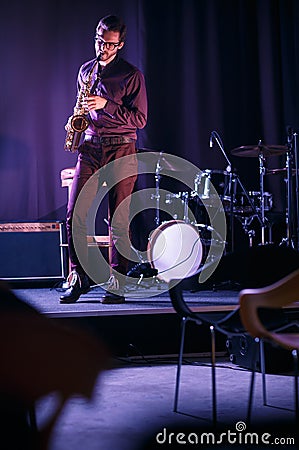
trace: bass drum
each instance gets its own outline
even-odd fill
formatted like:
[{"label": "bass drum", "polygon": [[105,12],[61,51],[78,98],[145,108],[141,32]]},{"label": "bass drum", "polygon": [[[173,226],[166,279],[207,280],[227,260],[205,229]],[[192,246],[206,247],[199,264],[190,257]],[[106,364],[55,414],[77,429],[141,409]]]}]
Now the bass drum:
[{"label": "bass drum", "polygon": [[172,220],[162,224],[155,229],[150,236],[147,251],[148,255],[148,259],[151,264],[158,272],[157,277],[163,281],[168,282],[172,279],[181,279],[193,275],[199,268],[203,255],[203,249],[198,230],[192,225],[180,220]]}]

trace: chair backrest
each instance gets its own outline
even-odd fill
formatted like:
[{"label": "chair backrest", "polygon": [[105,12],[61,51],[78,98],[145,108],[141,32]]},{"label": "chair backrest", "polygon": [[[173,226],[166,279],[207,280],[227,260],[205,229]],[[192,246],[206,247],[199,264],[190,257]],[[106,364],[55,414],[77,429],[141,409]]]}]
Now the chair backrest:
[{"label": "chair backrest", "polygon": [[183,281],[181,280],[176,280],[174,279],[169,281],[169,295],[173,306],[175,310],[181,317],[185,317],[191,319],[196,320],[195,314],[192,311],[188,306],[185,301],[183,295]]},{"label": "chair backrest", "polygon": [[251,335],[255,337],[271,338],[271,334],[267,328],[262,323],[257,312],[261,308],[274,308],[279,309],[291,304],[299,300],[299,271],[298,269],[277,282],[263,288],[247,289],[242,290],[239,295],[240,312],[240,316],[244,326]]}]

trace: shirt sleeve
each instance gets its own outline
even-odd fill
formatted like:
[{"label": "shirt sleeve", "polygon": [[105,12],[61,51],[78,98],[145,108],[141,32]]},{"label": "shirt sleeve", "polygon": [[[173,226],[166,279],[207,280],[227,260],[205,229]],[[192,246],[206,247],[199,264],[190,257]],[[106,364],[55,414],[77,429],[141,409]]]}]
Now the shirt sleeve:
[{"label": "shirt sleeve", "polygon": [[146,125],[147,119],[147,97],[145,81],[143,74],[139,71],[137,71],[132,75],[131,75],[127,81],[126,90],[126,94],[123,98],[123,101],[121,105],[116,103],[111,99],[107,98],[107,103],[102,112],[106,114],[120,123],[141,129]]}]

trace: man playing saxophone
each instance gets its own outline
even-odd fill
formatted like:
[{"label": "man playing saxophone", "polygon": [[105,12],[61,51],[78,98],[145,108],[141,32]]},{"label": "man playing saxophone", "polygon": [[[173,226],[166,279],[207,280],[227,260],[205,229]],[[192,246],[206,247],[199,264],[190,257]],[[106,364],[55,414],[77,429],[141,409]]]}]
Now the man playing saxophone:
[{"label": "man playing saxophone", "polygon": [[[77,301],[82,294],[87,293],[90,287],[90,279],[78,257],[74,243],[74,232],[86,237],[82,247],[87,251],[86,232],[86,219],[88,211],[96,195],[96,189],[81,190],[98,170],[115,163],[107,176],[111,183],[109,190],[109,206],[111,222],[112,243],[110,284],[101,303],[121,303],[125,302],[123,281],[128,268],[128,254],[130,245],[129,234],[129,203],[122,201],[132,194],[137,175],[136,143],[137,131],[146,125],[147,117],[147,98],[144,77],[140,70],[120,57],[118,53],[124,46],[126,31],[126,26],[120,18],[110,15],[102,18],[97,25],[95,39],[95,48],[96,58],[83,64],[78,72],[78,93],[85,89],[88,78],[91,83],[82,101],[82,108],[87,112],[88,126],[84,133],[84,138],[78,149],[78,155],[75,173],[67,209],[66,225],[71,271],[69,278],[69,287],[60,297],[60,303],[72,303]],[[118,159],[129,156],[130,165],[135,167],[127,167],[127,164],[117,164]],[[76,202],[81,192],[79,206]],[[122,180],[114,183],[113,179]],[[98,70],[92,70],[96,65]]]}]

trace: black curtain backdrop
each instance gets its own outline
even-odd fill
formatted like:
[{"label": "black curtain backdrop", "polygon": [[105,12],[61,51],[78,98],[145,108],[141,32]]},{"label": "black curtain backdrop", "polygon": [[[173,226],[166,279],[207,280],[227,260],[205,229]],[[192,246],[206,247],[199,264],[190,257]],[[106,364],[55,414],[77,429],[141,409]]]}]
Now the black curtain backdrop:
[{"label": "black curtain backdrop", "polygon": [[[209,147],[210,132],[215,129],[221,137],[227,153],[247,189],[256,190],[259,186],[258,159],[230,156],[231,149],[244,145],[256,145],[260,139],[265,144],[283,145],[287,142],[286,127],[291,126],[297,132],[299,128],[299,0],[114,0],[88,0],[84,2],[76,0],[12,0],[2,5],[0,17],[1,86],[0,155],[0,221],[64,220],[67,197],[67,189],[61,187],[60,170],[74,165],[77,156],[63,151],[65,134],[64,125],[75,104],[77,71],[80,65],[94,55],[93,41],[94,31],[100,17],[109,13],[121,15],[128,25],[128,38],[121,55],[143,70],[147,82],[149,106],[149,119],[146,128],[139,133],[138,146],[167,152],[187,159],[202,169],[226,169],[226,162],[218,146]],[[266,179],[266,190],[273,193],[275,210],[283,211],[285,202],[285,184],[281,177],[268,175]],[[280,168],[285,166],[285,155],[266,159],[267,168]]]}]

